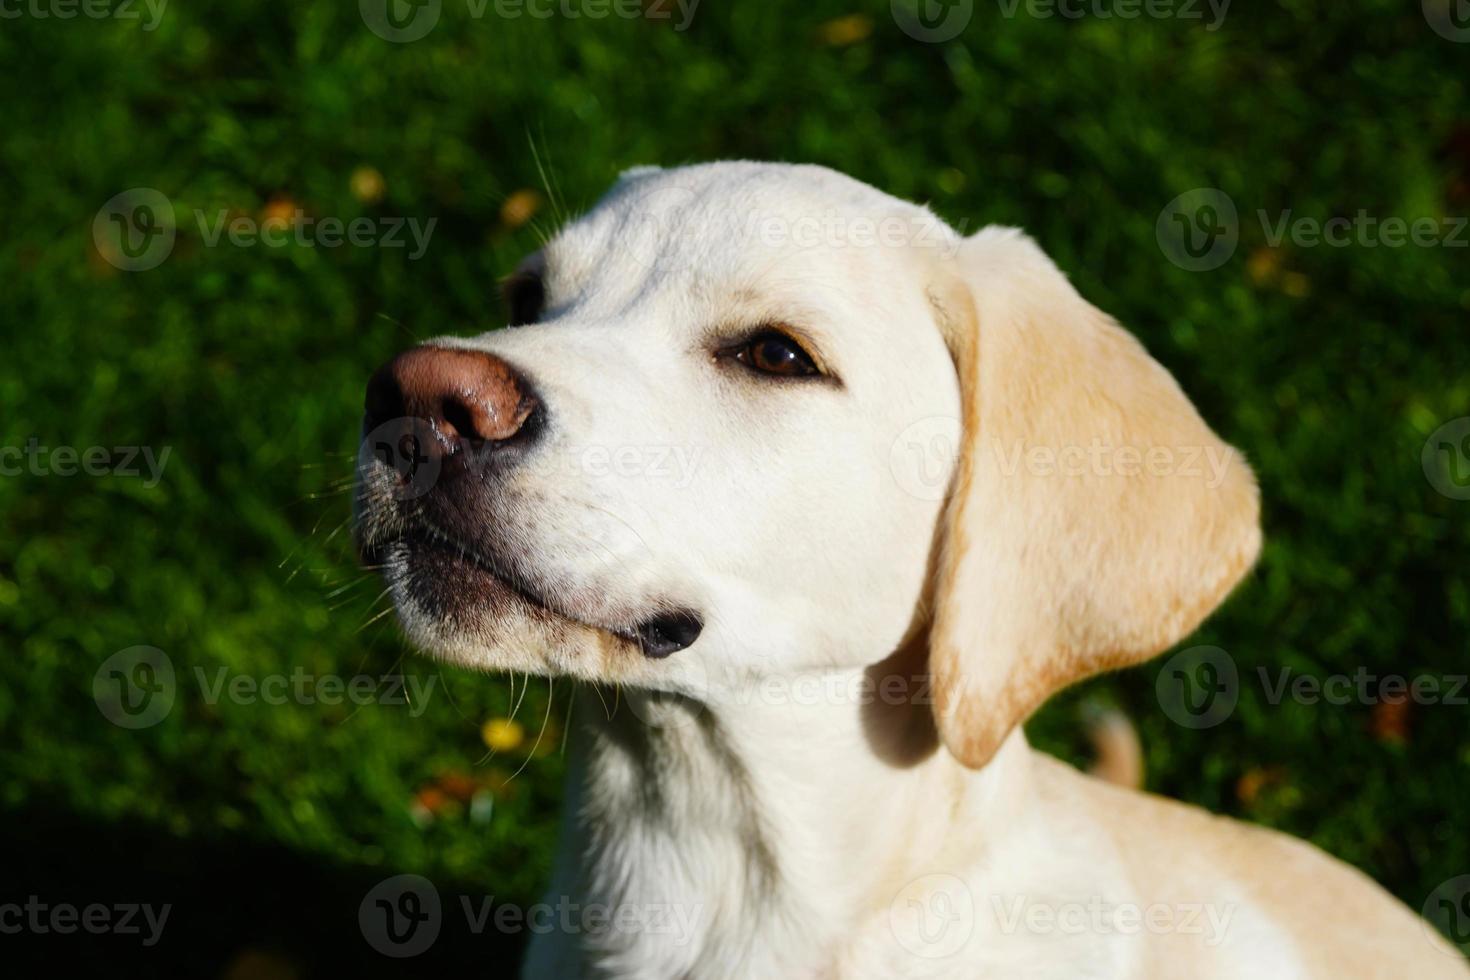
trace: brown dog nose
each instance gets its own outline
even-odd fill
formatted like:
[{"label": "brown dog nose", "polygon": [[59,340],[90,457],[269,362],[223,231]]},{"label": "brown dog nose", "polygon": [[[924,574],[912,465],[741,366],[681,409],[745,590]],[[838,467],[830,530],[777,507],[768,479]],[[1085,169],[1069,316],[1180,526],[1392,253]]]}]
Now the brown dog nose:
[{"label": "brown dog nose", "polygon": [[439,456],[452,456],[468,446],[493,448],[527,443],[539,430],[544,410],[525,378],[499,357],[480,351],[422,346],[401,353],[378,370],[368,383],[365,402],[367,430],[371,430],[399,419],[414,419],[426,424],[432,436],[424,450]]}]

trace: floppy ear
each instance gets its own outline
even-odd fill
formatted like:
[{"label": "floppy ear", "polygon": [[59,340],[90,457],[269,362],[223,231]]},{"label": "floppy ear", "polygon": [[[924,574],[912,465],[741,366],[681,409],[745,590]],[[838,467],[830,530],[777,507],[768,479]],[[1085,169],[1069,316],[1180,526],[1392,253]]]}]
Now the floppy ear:
[{"label": "floppy ear", "polygon": [[1054,692],[1087,676],[1143,661],[1190,633],[1244,574],[1259,552],[1258,491],[1245,459],[1211,432],[1168,372],[1133,337],[1079,295],[1035,244],[1012,229],[988,229],[963,242],[952,259],[955,275],[934,293],[961,382],[964,441],[945,514],[930,641],[936,722],[945,745],[962,762],[975,768],[986,763],[1013,729]]}]

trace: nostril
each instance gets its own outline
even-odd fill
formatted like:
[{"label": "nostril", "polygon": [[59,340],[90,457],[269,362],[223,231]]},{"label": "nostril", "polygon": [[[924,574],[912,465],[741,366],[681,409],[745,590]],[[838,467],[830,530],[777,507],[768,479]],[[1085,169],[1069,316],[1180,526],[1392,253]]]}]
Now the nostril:
[{"label": "nostril", "polygon": [[421,419],[438,443],[436,453],[454,455],[457,440],[468,440],[480,445],[525,446],[544,426],[545,412],[526,379],[506,361],[483,351],[426,346],[404,351],[378,371],[369,382],[364,403],[369,430],[399,419]]},{"label": "nostril", "polygon": [[540,436],[546,425],[546,412],[540,401],[531,395],[526,395],[523,403],[522,412],[523,418],[515,435],[516,441],[526,444],[535,442]]},{"label": "nostril", "polygon": [[484,438],[477,429],[473,411],[461,400],[452,397],[446,399],[441,407],[441,417],[451,431],[445,433],[446,438],[453,439],[456,433],[462,439],[479,441]]}]

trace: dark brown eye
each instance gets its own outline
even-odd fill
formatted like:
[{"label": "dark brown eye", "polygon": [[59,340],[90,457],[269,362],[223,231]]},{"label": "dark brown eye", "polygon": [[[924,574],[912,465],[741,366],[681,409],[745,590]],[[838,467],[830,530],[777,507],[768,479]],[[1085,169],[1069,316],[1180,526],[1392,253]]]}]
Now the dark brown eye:
[{"label": "dark brown eye", "polygon": [[801,377],[820,374],[812,359],[795,340],[778,331],[768,330],[756,335],[731,352],[735,360],[759,373],[785,377]]},{"label": "dark brown eye", "polygon": [[522,271],[514,274],[505,281],[502,289],[507,311],[507,325],[516,326],[533,323],[541,316],[545,302],[545,289],[543,280],[539,274],[533,271]]}]

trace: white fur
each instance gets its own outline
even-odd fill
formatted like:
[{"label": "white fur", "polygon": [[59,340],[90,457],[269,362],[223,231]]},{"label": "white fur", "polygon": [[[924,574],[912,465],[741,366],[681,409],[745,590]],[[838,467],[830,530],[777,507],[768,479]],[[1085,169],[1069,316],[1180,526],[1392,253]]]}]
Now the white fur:
[{"label": "white fur", "polygon": [[[953,432],[963,412],[945,290],[980,282],[981,335],[987,310],[1073,303],[1070,286],[1024,237],[992,231],[968,243],[926,211],[819,167],[729,163],[628,173],[592,211],[563,230],[532,263],[546,270],[549,305],[538,324],[445,343],[490,351],[531,375],[553,419],[546,447],[505,485],[495,511],[548,590],[584,622],[624,628],[664,604],[699,609],[706,627],[695,645],[656,662],[573,637],[554,643],[514,628],[458,636],[398,596],[409,632],[443,654],[469,664],[578,677],[604,686],[579,693],[563,840],[551,894],[585,904],[679,906],[680,931],[604,930],[536,937],[526,977],[1057,977],[1466,977],[1464,967],[1376,886],[1303,845],[1092,780],[1031,751],[1011,718],[965,765],[938,743],[923,690],[875,709],[864,671],[908,649],[920,678],[933,600],[934,576],[941,554],[942,508],[956,460],[897,451],[904,439]],[[711,356],[712,340],[769,321],[802,329],[843,385],[768,382]],[[1044,927],[1045,910],[1186,908],[1199,905],[1214,914],[1218,932]],[[1064,523],[1043,507],[1025,515],[1020,549],[1048,547]],[[963,670],[982,675],[991,661],[1015,666],[981,636],[968,638]],[[1241,561],[1254,551],[1254,490],[1242,487]],[[1003,257],[984,275],[964,275],[965,252]],[[655,474],[654,455],[677,450],[686,464]],[[1191,612],[1159,609],[1178,629],[1192,628]],[[1016,571],[993,567],[980,580],[1001,584]],[[599,465],[620,451],[642,465]],[[1041,910],[1018,927],[1013,909]],[[1007,279],[1008,262],[1027,270],[1022,280]],[[1006,601],[1026,604],[1023,581]]]}]

